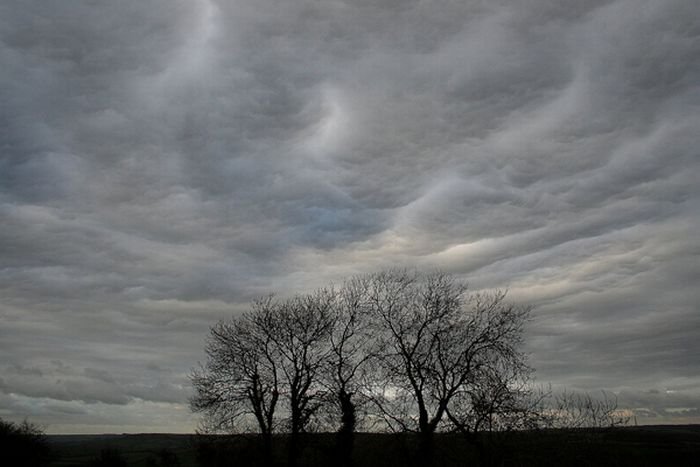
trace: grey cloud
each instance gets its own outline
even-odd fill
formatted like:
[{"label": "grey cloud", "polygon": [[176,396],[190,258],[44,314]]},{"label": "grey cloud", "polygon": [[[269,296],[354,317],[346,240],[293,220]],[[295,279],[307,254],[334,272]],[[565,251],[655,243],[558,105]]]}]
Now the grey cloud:
[{"label": "grey cloud", "polygon": [[154,382],[140,383],[140,377],[122,369],[115,373],[103,369],[85,368],[81,371],[75,368],[63,365],[52,365],[43,369],[35,368],[23,368],[16,366],[4,367],[3,376],[0,380],[0,391],[6,394],[15,394],[28,397],[70,402],[74,401],[90,404],[99,403],[115,405],[127,405],[135,399],[152,402],[182,403],[188,396],[187,388],[180,384],[176,385],[168,381],[172,376],[171,372],[165,372]]},{"label": "grey cloud", "polygon": [[[107,430],[110,424],[133,428],[139,422],[129,414],[143,406],[164,428],[171,408],[173,423],[193,423],[179,412],[187,397],[187,373],[201,356],[205,331],[216,319],[244,309],[253,297],[271,292],[284,295],[387,266],[440,267],[461,276],[475,288],[509,287],[512,298],[536,306],[527,342],[540,378],[585,389],[610,388],[619,393],[697,374],[697,321],[700,196],[697,186],[700,61],[696,3],[690,0],[401,2],[395,1],[148,1],[101,5],[91,2],[5,2],[0,8],[0,236],[0,353],[4,361],[0,414],[16,416],[28,411],[52,423],[73,412],[56,430]],[[686,405],[692,412],[700,385],[690,379],[686,402],[640,399],[639,405],[662,417],[676,417],[665,409]]]},{"label": "grey cloud", "polygon": [[6,394],[18,394],[34,398],[44,398],[62,401],[81,401],[88,404],[99,402],[121,405],[126,404],[129,400],[115,385],[93,380],[71,379],[66,380],[62,378],[51,379],[47,377],[39,378],[23,377],[9,373],[5,375],[0,384],[0,390]]}]

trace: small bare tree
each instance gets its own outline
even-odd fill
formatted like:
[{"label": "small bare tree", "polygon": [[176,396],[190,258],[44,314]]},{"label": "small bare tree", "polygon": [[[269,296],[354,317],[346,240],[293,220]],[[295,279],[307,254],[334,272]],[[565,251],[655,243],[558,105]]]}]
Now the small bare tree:
[{"label": "small bare tree", "polygon": [[447,416],[452,425],[451,429],[465,435],[473,441],[479,432],[508,431],[535,427],[530,424],[533,420],[532,399],[532,392],[529,386],[529,369],[508,361],[494,361],[478,370],[469,385],[465,385],[456,395],[447,411]]},{"label": "small bare tree", "polygon": [[449,430],[460,434],[476,448],[482,465],[490,465],[494,464],[493,456],[508,438],[509,433],[518,430],[535,428],[539,419],[537,394],[530,388],[530,369],[518,359],[501,358],[494,354],[491,361],[477,369],[470,381],[456,394],[446,412],[451,425]]},{"label": "small bare tree", "polygon": [[526,427],[530,416],[531,396],[529,385],[531,370],[524,355],[521,351],[523,327],[529,315],[530,309],[505,302],[506,294],[503,290],[488,294],[474,294],[467,299],[465,317],[462,326],[464,341],[468,342],[464,356],[468,356],[468,365],[462,368],[469,371],[446,411],[454,429],[463,433],[475,433],[481,431],[500,431]]},{"label": "small bare tree", "polygon": [[552,395],[550,406],[548,411],[547,426],[554,428],[570,429],[585,428],[604,428],[624,425],[628,423],[629,417],[618,409],[617,398],[602,390],[602,398],[596,398],[587,393],[580,393],[568,391]]}]

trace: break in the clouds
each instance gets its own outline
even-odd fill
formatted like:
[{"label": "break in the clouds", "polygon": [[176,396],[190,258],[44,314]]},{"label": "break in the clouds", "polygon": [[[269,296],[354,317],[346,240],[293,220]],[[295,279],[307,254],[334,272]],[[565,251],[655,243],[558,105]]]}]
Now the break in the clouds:
[{"label": "break in the clouds", "polygon": [[508,287],[511,298],[536,306],[527,340],[539,381],[573,389],[615,391],[621,404],[637,410],[639,421],[697,421],[700,404],[700,151],[700,7],[695,0],[525,1],[128,0],[120,2],[5,0],[0,9],[0,417],[14,419],[29,418],[48,425],[49,432],[188,431],[197,422],[187,413],[188,372],[201,358],[206,329],[217,319],[242,310],[252,297],[272,292],[283,295],[391,266],[445,269],[468,281],[474,289]]}]

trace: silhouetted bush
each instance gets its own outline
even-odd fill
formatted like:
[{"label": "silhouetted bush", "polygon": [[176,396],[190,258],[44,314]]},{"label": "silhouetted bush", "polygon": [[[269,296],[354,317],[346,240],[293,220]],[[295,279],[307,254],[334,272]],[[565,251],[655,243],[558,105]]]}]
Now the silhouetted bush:
[{"label": "silhouetted bush", "polygon": [[39,467],[48,465],[51,455],[47,439],[43,431],[38,425],[31,423],[26,420],[21,423],[16,423],[0,419],[0,464],[15,467]]}]

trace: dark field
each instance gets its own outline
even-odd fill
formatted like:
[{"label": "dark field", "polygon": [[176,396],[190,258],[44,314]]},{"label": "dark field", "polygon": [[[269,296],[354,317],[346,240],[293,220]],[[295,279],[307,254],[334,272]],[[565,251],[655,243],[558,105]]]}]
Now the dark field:
[{"label": "dark field", "polygon": [[[700,465],[700,425],[660,426],[628,427],[602,430],[548,431],[502,434],[482,438],[480,445],[468,442],[459,436],[441,435],[437,438],[433,465],[445,467],[479,465],[506,466],[693,466]],[[136,435],[56,435],[48,437],[54,457],[51,466],[59,467],[80,466],[130,466],[134,467],[195,466],[234,466],[257,465],[260,452],[256,437],[237,436],[233,437],[157,434]],[[414,466],[416,440],[411,435],[358,434],[355,445],[354,466]],[[343,461],[334,456],[334,434],[314,434],[306,436],[300,466],[341,465]],[[285,437],[275,439],[276,465],[285,466]]]}]

